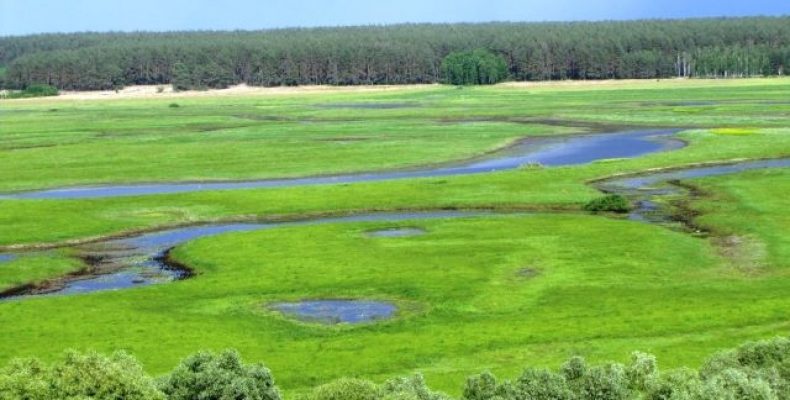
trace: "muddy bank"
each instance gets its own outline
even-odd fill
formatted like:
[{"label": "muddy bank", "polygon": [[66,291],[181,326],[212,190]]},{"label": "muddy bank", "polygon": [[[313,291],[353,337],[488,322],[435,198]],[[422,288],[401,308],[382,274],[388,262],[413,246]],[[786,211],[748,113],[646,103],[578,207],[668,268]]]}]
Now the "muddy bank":
[{"label": "muddy bank", "polygon": [[691,179],[733,174],[746,171],[769,168],[790,168],[790,158],[767,160],[752,160],[718,164],[699,165],[660,170],[643,173],[608,178],[593,182],[593,186],[606,193],[619,194],[629,199],[635,207],[627,216],[632,220],[653,223],[679,223],[687,230],[693,233],[706,234],[705,230],[694,223],[697,213],[689,207],[689,203],[706,195],[700,189],[684,181]]}]

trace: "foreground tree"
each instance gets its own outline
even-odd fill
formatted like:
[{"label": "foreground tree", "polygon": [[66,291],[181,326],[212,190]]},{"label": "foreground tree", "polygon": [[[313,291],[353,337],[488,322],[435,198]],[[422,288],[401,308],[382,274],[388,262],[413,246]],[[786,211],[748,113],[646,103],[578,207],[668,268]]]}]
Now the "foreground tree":
[{"label": "foreground tree", "polygon": [[200,352],[185,359],[167,376],[163,378],[160,387],[170,400],[234,400],[238,399],[257,400],[280,400],[280,394],[275,384],[273,376],[267,368],[261,364],[244,365],[238,351],[232,350],[227,350],[221,353]]},{"label": "foreground tree", "polygon": [[155,381],[144,373],[140,364],[132,357],[122,352],[115,353],[109,357],[93,353],[82,354],[70,351],[61,362],[48,366],[36,360],[14,360],[6,367],[0,370],[0,399],[4,400],[95,399],[154,400],[165,399],[164,394],[157,389]]},{"label": "foreground tree", "polygon": [[[654,356],[642,353],[633,353],[629,365],[614,363],[590,366],[580,357],[571,357],[557,372],[543,369],[526,369],[514,382],[500,381],[489,372],[469,377],[463,389],[462,400],[617,400],[624,399],[671,400],[790,400],[790,338],[776,338],[771,340],[748,343],[738,348],[714,355],[697,371],[686,368],[665,372],[660,372]],[[173,372],[160,380],[159,388],[153,379],[144,374],[140,364],[132,357],[124,353],[116,353],[109,357],[91,353],[83,354],[71,352],[61,361],[48,365],[36,360],[14,360],[0,370],[0,400],[89,399],[157,400],[161,399],[194,400],[280,400],[280,394],[268,369],[259,364],[244,365],[236,351],[229,350],[219,354],[200,352],[182,361]],[[342,378],[318,387],[303,398],[310,400],[449,400],[448,396],[430,390],[420,374],[409,377],[392,379],[380,385],[367,380],[352,378]]]}]

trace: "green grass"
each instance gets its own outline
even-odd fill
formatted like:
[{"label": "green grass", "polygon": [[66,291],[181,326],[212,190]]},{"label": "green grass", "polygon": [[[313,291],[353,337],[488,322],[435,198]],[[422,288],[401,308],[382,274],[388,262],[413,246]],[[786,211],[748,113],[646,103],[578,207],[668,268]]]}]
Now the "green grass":
[{"label": "green grass", "polygon": [[[398,239],[370,239],[363,232],[376,227],[392,227],[392,223],[342,224],[225,235],[184,245],[175,255],[199,270],[199,278],[175,284],[127,291],[3,304],[0,319],[6,339],[0,346],[1,354],[51,356],[53,340],[59,348],[127,349],[140,357],[155,374],[168,370],[180,358],[197,349],[235,347],[251,359],[265,360],[288,391],[301,390],[339,376],[363,376],[377,379],[418,370],[424,372],[433,386],[456,393],[463,376],[485,369],[512,376],[525,365],[555,365],[571,354],[582,354],[595,360],[611,358],[623,360],[632,348],[658,353],[666,367],[697,364],[706,354],[749,338],[770,336],[788,328],[786,281],[769,278],[741,279],[717,271],[722,261],[708,242],[659,227],[591,216],[538,215],[409,222],[402,224],[425,228],[428,235]],[[272,301],[323,298],[368,298],[396,301],[403,311],[395,321],[366,326],[333,328],[293,322],[265,310],[264,305]],[[525,267],[539,272],[529,279],[518,274]]]},{"label": "green grass", "polygon": [[736,178],[724,176],[693,181],[712,193],[709,197],[695,207],[704,214],[697,222],[715,227],[722,236],[729,236],[733,238],[729,244],[729,253],[744,271],[759,274],[767,271],[787,273],[790,262],[790,235],[786,232],[790,224],[790,215],[786,212],[788,207],[787,193],[790,193],[790,175],[787,170],[777,169],[766,169],[741,174]]},{"label": "green grass", "polygon": [[[298,217],[376,210],[457,208],[527,209],[537,213],[400,223],[427,229],[427,235],[399,239],[371,238],[362,233],[392,223],[348,223],[221,235],[185,244],[175,250],[176,257],[199,270],[199,277],[178,283],[123,291],[0,303],[0,362],[16,356],[56,357],[62,349],[129,350],[154,374],[170,370],[180,358],[199,349],[239,348],[246,360],[266,362],[289,395],[343,375],[378,379],[422,370],[431,386],[457,394],[464,376],[486,369],[512,377],[525,365],[554,366],[576,353],[594,360],[623,359],[635,349],[657,353],[664,367],[695,366],[715,350],[787,332],[788,287],[787,170],[767,170],[693,181],[710,194],[691,206],[705,213],[698,221],[717,233],[710,241],[658,226],[583,214],[581,205],[601,195],[586,182],[609,175],[692,163],[790,156],[790,104],[785,104],[790,80],[678,81],[584,85],[501,86],[458,90],[445,87],[295,95],[95,101],[44,99],[0,102],[0,191],[11,191],[79,184],[208,179],[245,179],[387,169],[463,158],[499,147],[523,136],[568,133],[572,128],[549,126],[547,119],[638,126],[675,126],[691,128],[680,135],[690,146],[678,151],[563,168],[529,168],[492,174],[311,187],[221,191],[91,200],[0,200],[0,246],[77,241],[130,231],[211,220]],[[264,308],[267,302],[322,297],[357,297],[395,301],[402,310],[396,319],[372,325],[329,327],[294,322]],[[44,279],[79,267],[66,249],[0,264],[0,287]],[[404,103],[414,107],[388,109],[320,108],[319,104]],[[714,101],[706,106],[678,106],[672,101]],[[538,272],[530,277],[518,272],[525,268]]]},{"label": "green grass", "polygon": [[[393,91],[242,97],[159,99],[67,102],[62,100],[0,101],[0,148],[5,168],[0,171],[0,190],[7,191],[89,183],[278,177],[384,169],[462,158],[501,146],[518,137],[569,130],[503,122],[535,118],[601,122],[615,124],[656,125],[690,127],[785,127],[789,105],[763,103],[786,100],[790,84],[787,79],[769,79],[711,85],[707,82],[692,82],[687,86],[671,82],[608,87],[582,86],[519,89],[508,87],[454,89],[441,86]],[[402,103],[410,107],[390,109],[321,108],[321,104],[353,104]],[[696,100],[722,101],[716,106],[671,107],[661,102]],[[167,106],[175,101],[181,106],[175,109]]]},{"label": "green grass", "polygon": [[50,251],[21,256],[6,262],[2,263],[2,273],[0,273],[0,291],[2,291],[23,285],[29,283],[39,283],[55,276],[59,276],[71,272],[76,271],[82,268],[81,262],[74,258],[70,258],[68,252],[64,251]]},{"label": "green grass", "polygon": [[749,136],[727,136],[712,134],[704,130],[689,131],[681,136],[691,144],[683,150],[652,155],[636,159],[607,161],[582,167],[527,169],[474,176],[430,178],[387,182],[292,188],[218,191],[121,198],[57,201],[26,200],[6,201],[4,205],[6,212],[0,214],[0,244],[54,242],[173,224],[178,224],[243,216],[249,218],[278,216],[297,217],[303,214],[344,213],[360,210],[457,208],[483,207],[545,209],[564,208],[580,209],[583,204],[600,194],[585,181],[615,173],[699,162],[748,157],[776,157],[790,153],[790,129],[770,128]]}]

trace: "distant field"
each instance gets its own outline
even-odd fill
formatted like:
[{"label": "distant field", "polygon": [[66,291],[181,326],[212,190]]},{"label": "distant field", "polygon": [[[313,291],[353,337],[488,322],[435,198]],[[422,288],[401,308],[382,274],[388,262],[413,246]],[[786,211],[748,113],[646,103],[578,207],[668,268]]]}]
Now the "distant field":
[{"label": "distant field", "polygon": [[[67,186],[118,183],[232,180],[291,177],[409,168],[470,158],[509,145],[520,138],[643,127],[678,127],[687,146],[680,150],[569,167],[528,167],[490,174],[290,188],[237,190],[80,200],[0,200],[0,247],[42,246],[198,222],[302,217],[393,210],[481,209],[529,213],[394,223],[359,222],[225,234],[186,243],[173,251],[174,258],[194,268],[200,275],[184,282],[83,295],[0,302],[0,363],[18,355],[52,359],[65,348],[131,351],[155,374],[170,370],[180,358],[202,348],[236,347],[248,361],[265,361],[287,393],[298,393],[339,376],[359,376],[378,380],[422,370],[431,386],[456,394],[465,376],[486,369],[511,377],[526,365],[553,366],[577,353],[595,360],[624,360],[631,350],[651,351],[668,367],[694,366],[715,350],[788,332],[790,238],[786,232],[790,172],[773,169],[689,181],[705,193],[685,207],[703,213],[695,221],[712,232],[711,238],[700,238],[678,229],[581,212],[581,205],[601,195],[588,182],[610,175],[700,163],[790,156],[790,79],[755,79],[726,81],[694,80],[519,84],[462,89],[438,86],[273,91],[264,89],[199,95],[140,92],[0,101],[0,193]],[[307,298],[364,298],[393,301],[401,310],[394,320],[359,326],[326,326],[292,321],[263,307],[270,302]],[[20,257],[0,264],[0,290],[43,280],[82,268],[75,249],[65,248]],[[395,226],[420,227],[426,235],[402,238],[371,238],[365,231]]]}]

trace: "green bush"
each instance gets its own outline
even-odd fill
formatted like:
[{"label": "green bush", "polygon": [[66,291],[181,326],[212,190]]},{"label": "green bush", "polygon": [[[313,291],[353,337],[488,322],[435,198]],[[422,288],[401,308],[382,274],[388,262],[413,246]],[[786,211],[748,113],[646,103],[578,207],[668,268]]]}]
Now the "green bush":
[{"label": "green bush", "polygon": [[[790,399],[790,338],[776,338],[774,339],[747,343],[735,349],[718,353],[707,360],[700,370],[701,377],[707,381],[736,382],[728,386],[746,384],[751,385],[757,382],[763,382],[769,385],[772,391],[781,399]],[[746,376],[745,380],[735,376],[734,371],[738,371]]]},{"label": "green bush", "polygon": [[191,400],[195,399],[210,400],[228,400],[243,399],[266,400],[280,400],[280,395],[270,371],[261,364],[244,365],[239,354],[234,350],[227,350],[217,354],[206,352],[199,352],[185,359],[167,376],[162,379],[160,389],[172,400]]},{"label": "green bush", "polygon": [[771,388],[769,383],[762,379],[757,377],[751,377],[746,372],[736,369],[727,369],[712,377],[706,381],[704,393],[712,399],[741,400],[778,400],[776,393]]},{"label": "green bush", "polygon": [[675,399],[680,400],[703,399],[705,390],[697,372],[687,368],[682,368],[662,375],[655,381],[652,384],[646,393],[645,399],[652,400],[668,400]]},{"label": "green bush", "polygon": [[5,95],[5,97],[10,99],[55,96],[59,95],[58,89],[52,86],[43,84],[36,84],[25,87],[27,88],[20,91],[13,91]]},{"label": "green bush", "polygon": [[431,391],[426,384],[422,375],[417,374],[410,377],[402,378],[397,378],[389,380],[382,385],[379,391],[381,399],[388,400],[449,400],[449,397],[441,393]]},{"label": "green bush", "polygon": [[64,399],[105,399],[150,400],[165,399],[164,395],[157,389],[155,381],[144,373],[141,366],[133,357],[121,352],[115,353],[109,357],[93,353],[82,354],[68,351],[63,361],[47,366],[36,360],[15,360],[0,371],[0,400],[21,399],[33,400]]},{"label": "green bush", "polygon": [[583,357],[578,356],[574,356],[564,363],[561,368],[561,372],[567,381],[572,382],[580,380],[587,372],[587,366],[586,362]]},{"label": "green bush", "polygon": [[462,398],[465,400],[515,400],[517,395],[515,389],[508,381],[498,384],[495,376],[489,372],[485,372],[481,374],[469,377],[464,388]]},{"label": "green bush", "polygon": [[629,212],[632,208],[628,200],[623,196],[616,194],[612,194],[594,199],[583,206],[584,210],[592,212],[608,212],[625,213]]},{"label": "green bush", "polygon": [[627,378],[631,389],[641,391],[645,391],[652,387],[658,379],[659,372],[655,356],[649,354],[638,352],[634,352],[631,356],[631,362],[626,371]]},{"label": "green bush", "polygon": [[474,51],[462,52],[454,52],[445,57],[441,65],[442,75],[445,83],[456,85],[475,85],[494,84],[502,81],[506,79],[508,74],[506,61],[503,58],[488,51],[483,49],[479,49]]},{"label": "green bush", "polygon": [[375,384],[367,380],[351,378],[342,378],[330,383],[322,385],[313,390],[312,394],[307,397],[311,400],[377,400],[379,397],[379,391]]},{"label": "green bush", "polygon": [[563,375],[546,370],[526,369],[516,382],[515,387],[517,398],[521,399],[542,400],[572,400],[574,398],[567,381]]},{"label": "green bush", "polygon": [[24,89],[23,93],[31,97],[52,96],[57,96],[59,93],[58,89],[52,86],[44,84],[40,84],[38,85],[31,85]]},{"label": "green bush", "polygon": [[581,379],[579,387],[579,397],[583,399],[598,400],[623,400],[631,398],[625,371],[622,365],[613,363],[602,366],[597,366],[589,369]]}]

